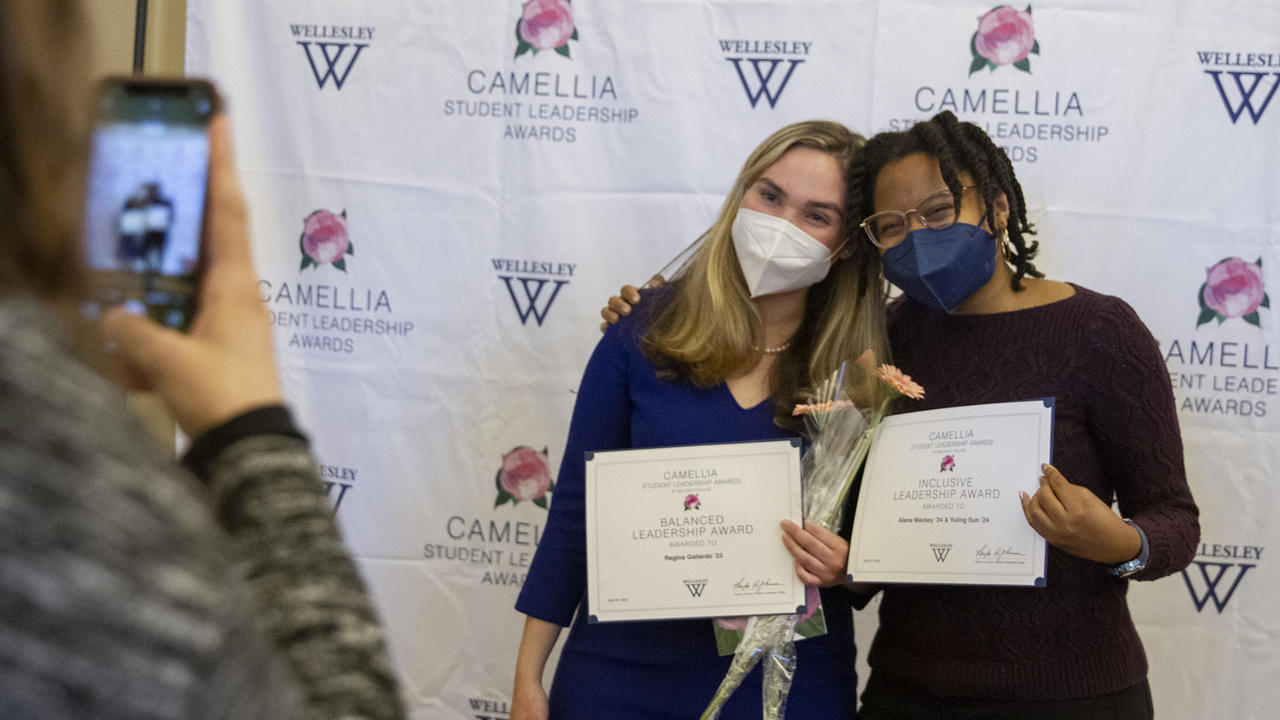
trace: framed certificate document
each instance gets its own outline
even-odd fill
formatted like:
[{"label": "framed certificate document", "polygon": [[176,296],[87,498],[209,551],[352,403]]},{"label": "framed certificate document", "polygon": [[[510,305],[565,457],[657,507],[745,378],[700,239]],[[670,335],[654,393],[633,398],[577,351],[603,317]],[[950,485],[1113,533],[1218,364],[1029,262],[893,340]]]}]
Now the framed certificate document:
[{"label": "framed certificate document", "polygon": [[793,560],[781,541],[780,521],[785,518],[801,523],[803,515],[798,439],[757,442],[673,447],[586,453],[585,484],[589,622],[794,613],[805,606],[805,588],[795,574]]},{"label": "framed certificate document", "polygon": [[859,582],[1043,586],[1045,582],[1045,541],[1025,520],[1018,493],[1038,490],[1041,464],[1051,462],[1053,399],[1039,400],[949,408],[901,414],[885,418],[870,450],[855,513],[848,566],[851,580]]}]

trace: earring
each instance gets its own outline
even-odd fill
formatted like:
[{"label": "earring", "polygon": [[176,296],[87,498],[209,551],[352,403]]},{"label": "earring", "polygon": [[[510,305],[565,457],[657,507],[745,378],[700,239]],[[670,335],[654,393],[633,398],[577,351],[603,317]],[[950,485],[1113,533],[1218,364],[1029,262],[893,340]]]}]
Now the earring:
[{"label": "earring", "polygon": [[1014,254],[1010,249],[1010,242],[1007,229],[1006,227],[997,241],[1001,252],[1002,259],[1006,262],[1010,262],[1010,257]]}]

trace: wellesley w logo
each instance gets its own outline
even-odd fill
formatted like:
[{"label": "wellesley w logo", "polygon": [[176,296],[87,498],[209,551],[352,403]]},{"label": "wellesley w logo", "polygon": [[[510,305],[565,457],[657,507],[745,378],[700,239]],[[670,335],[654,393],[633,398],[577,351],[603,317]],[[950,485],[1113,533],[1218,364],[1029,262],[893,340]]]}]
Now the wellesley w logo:
[{"label": "wellesley w logo", "polygon": [[690,593],[692,597],[701,597],[704,590],[707,584],[707,580],[703,579],[697,580],[683,580],[684,584]]},{"label": "wellesley w logo", "polygon": [[[1247,571],[1255,567],[1255,564],[1194,561],[1193,565],[1199,572],[1190,567],[1182,571],[1182,575],[1198,612],[1202,612],[1210,600],[1220,615],[1236,591]],[[1198,579],[1193,581],[1192,576],[1198,574]]]},{"label": "wellesley w logo", "polygon": [[337,91],[342,89],[363,50],[371,44],[375,28],[370,27],[291,24],[290,28],[294,38],[301,38],[295,42],[302,48],[318,86],[322,91],[331,79]]},{"label": "wellesley w logo", "polygon": [[[1181,574],[1198,612],[1202,612],[1211,601],[1219,614],[1223,612],[1241,584],[1248,571],[1258,566],[1265,548],[1261,546],[1230,544],[1215,544],[1202,542],[1198,548],[1197,557],[1189,567],[1183,570]],[[1230,562],[1235,559],[1242,562]]]},{"label": "wellesley w logo", "polygon": [[1233,125],[1247,112],[1253,124],[1257,125],[1280,87],[1280,54],[1197,51],[1197,57],[1203,66],[1217,69],[1204,69],[1205,74],[1210,75]]},{"label": "wellesley w logo", "polygon": [[494,270],[498,272],[498,277],[504,284],[522,325],[526,325],[529,318],[534,318],[538,326],[542,325],[562,288],[568,284],[576,269],[576,263],[553,262],[491,258]]},{"label": "wellesley w logo", "polygon": [[767,99],[770,109],[775,108],[798,65],[804,63],[809,53],[812,43],[805,41],[780,42],[774,41],[721,39],[719,43],[721,52],[725,54],[725,60],[731,63],[752,107],[756,108],[761,98]]},{"label": "wellesley w logo", "polygon": [[937,563],[943,563],[946,561],[952,546],[949,544],[929,544]]},{"label": "wellesley w logo", "polygon": [[358,473],[358,469],[342,466],[321,464],[319,468],[322,483],[325,488],[325,493],[331,505],[332,512],[336,515],[349,491],[353,489]]}]

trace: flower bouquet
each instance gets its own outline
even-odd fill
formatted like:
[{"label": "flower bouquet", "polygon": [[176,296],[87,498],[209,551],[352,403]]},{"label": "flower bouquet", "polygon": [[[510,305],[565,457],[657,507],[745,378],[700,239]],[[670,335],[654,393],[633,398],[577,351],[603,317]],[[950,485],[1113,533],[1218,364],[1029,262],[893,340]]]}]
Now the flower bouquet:
[{"label": "flower bouquet", "polygon": [[[803,415],[810,444],[802,460],[805,494],[805,523],[831,529],[839,527],[853,480],[865,461],[877,428],[891,401],[900,395],[920,400],[924,395],[923,389],[892,365],[881,365],[871,374],[875,361],[869,350],[855,363],[854,372],[865,379],[861,382],[846,382],[847,362],[817,389],[811,402],[796,406],[792,414]],[[795,630],[801,615],[754,615],[748,619],[728,670],[714,697],[702,715],[702,720],[715,720],[724,704],[756,664],[763,663],[762,695],[763,719],[782,720],[796,665]],[[877,408],[867,411],[860,409],[854,398],[874,407],[876,398],[881,398]]]}]

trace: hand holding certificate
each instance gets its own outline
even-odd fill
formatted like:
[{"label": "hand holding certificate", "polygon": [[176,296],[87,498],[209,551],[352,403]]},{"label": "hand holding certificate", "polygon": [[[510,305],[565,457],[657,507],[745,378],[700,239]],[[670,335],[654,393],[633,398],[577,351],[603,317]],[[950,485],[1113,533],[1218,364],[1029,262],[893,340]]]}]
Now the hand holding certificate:
[{"label": "hand holding certificate", "polygon": [[[847,495],[856,474],[862,466],[879,422],[892,399],[902,396],[918,399],[923,398],[924,390],[893,365],[876,366],[874,355],[868,350],[851,368],[846,362],[815,390],[811,402],[794,406],[793,415],[804,415],[810,446],[804,460],[805,514],[807,523],[829,529],[838,527]],[[786,704],[797,660],[794,641],[799,615],[785,616],[758,616],[750,618],[726,676],[700,720],[715,720],[724,704],[750,671],[763,658],[764,717],[780,717]],[[852,399],[856,396],[865,399],[880,398],[880,408],[868,413],[858,408]]]},{"label": "hand holding certificate", "polygon": [[1045,540],[1028,525],[1019,502],[1019,492],[1035,492],[1042,464],[1050,462],[1053,403],[1050,399],[923,411],[885,418],[869,457],[858,502],[850,551],[849,572],[855,582],[876,582],[1014,585],[1043,585],[1045,581]]},{"label": "hand holding certificate", "polygon": [[1112,511],[1111,507],[1086,487],[1071,484],[1054,466],[1045,465],[1040,489],[1033,495],[1024,492],[1021,499],[1026,520],[1050,544],[1073,555],[1109,565],[1115,565],[1136,558],[1144,545],[1142,535]]}]

